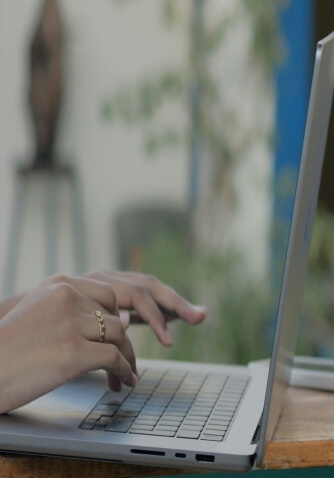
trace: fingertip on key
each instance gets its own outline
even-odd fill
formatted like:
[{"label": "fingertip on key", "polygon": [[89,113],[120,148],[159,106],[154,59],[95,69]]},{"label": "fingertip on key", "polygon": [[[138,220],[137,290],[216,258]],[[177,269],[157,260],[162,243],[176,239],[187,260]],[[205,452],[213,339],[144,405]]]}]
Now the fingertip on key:
[{"label": "fingertip on key", "polygon": [[163,333],[164,343],[167,346],[172,346],[173,344],[173,340],[168,330],[169,329],[165,329]]}]

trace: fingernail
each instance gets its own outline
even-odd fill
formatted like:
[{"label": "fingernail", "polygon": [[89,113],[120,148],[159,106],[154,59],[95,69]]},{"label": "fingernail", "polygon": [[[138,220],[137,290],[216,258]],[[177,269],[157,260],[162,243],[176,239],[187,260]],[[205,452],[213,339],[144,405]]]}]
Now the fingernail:
[{"label": "fingernail", "polygon": [[173,345],[173,340],[168,330],[166,329],[165,328],[164,335],[166,345],[170,346]]},{"label": "fingernail", "polygon": [[133,373],[132,374],[132,385],[134,388],[137,384],[138,382],[138,377]]},{"label": "fingernail", "polygon": [[207,312],[207,311],[206,307],[197,305],[192,305],[193,310],[194,310],[202,314],[206,314]]},{"label": "fingernail", "polygon": [[125,310],[120,310],[120,319],[123,326],[126,330],[129,326],[130,320],[130,315],[129,311]]}]

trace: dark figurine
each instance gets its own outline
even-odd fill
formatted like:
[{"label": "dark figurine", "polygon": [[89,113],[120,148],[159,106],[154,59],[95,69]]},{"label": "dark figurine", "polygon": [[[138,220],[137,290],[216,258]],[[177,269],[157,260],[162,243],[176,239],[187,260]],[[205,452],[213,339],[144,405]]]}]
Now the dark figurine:
[{"label": "dark figurine", "polygon": [[61,96],[61,87],[62,83],[61,72],[61,28],[57,0],[45,0],[42,7],[41,16],[31,45],[30,56],[31,82],[30,81],[29,99],[32,115],[34,128],[36,148],[33,165],[33,169],[52,169],[55,165],[54,149]]}]

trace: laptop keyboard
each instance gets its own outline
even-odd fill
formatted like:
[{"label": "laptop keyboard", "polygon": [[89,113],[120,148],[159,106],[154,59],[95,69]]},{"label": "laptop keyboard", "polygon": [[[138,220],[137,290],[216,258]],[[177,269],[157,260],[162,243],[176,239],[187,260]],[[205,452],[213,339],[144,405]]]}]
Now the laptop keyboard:
[{"label": "laptop keyboard", "polygon": [[185,372],[174,370],[164,370],[148,369],[143,372],[136,387],[129,392],[125,398],[118,400],[114,393],[107,392],[80,425],[80,429],[136,434],[195,439],[214,441],[222,441],[226,435],[247,385],[249,377],[237,375],[225,376],[192,372]]}]

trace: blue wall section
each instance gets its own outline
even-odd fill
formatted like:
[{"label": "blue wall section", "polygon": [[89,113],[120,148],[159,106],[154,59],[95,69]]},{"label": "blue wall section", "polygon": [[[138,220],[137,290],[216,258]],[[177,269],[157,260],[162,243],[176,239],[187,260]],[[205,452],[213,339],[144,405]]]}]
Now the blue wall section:
[{"label": "blue wall section", "polygon": [[314,0],[292,0],[282,9],[279,21],[283,45],[282,59],[277,69],[275,78],[276,86],[276,124],[275,147],[274,176],[274,211],[272,263],[273,290],[279,292],[286,252],[298,171],[304,134],[314,57],[314,33],[313,29],[314,7]]},{"label": "blue wall section", "polygon": [[276,125],[274,169],[274,188],[272,254],[272,296],[273,304],[272,317],[268,327],[267,346],[271,347],[276,318],[285,260],[295,192],[304,134],[314,57],[314,0],[290,0],[281,11],[279,21],[283,47],[282,58],[275,75],[276,91]]},{"label": "blue wall section", "polygon": [[[282,61],[276,73],[276,89],[277,93],[276,116],[276,143],[275,166],[275,177],[278,179],[288,171],[292,176],[293,181],[297,173],[299,164],[306,118],[313,63],[314,35],[313,29],[314,7],[314,0],[291,0],[282,11],[280,19],[281,34],[283,38],[284,48]],[[278,198],[277,211],[281,217],[290,220],[291,203],[294,190],[290,192],[290,198],[283,198],[280,202],[280,194]]]}]

